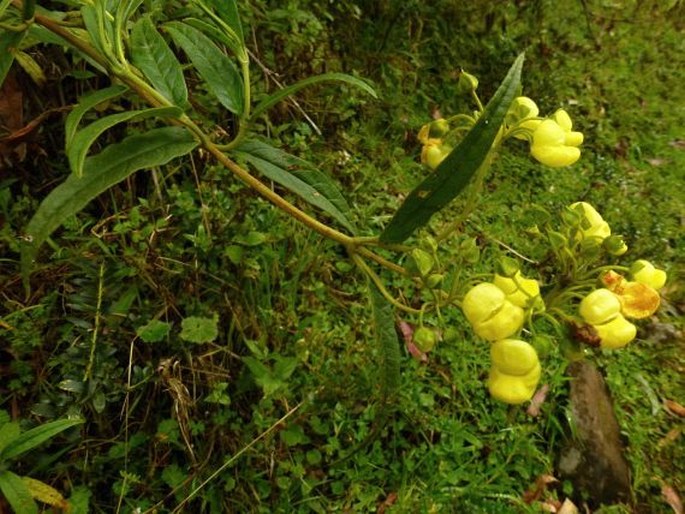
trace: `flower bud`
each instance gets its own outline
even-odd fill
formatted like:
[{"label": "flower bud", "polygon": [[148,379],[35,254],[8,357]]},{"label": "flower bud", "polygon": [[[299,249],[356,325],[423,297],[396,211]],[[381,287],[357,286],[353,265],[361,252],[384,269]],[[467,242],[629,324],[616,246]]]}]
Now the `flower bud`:
[{"label": "flower bud", "polygon": [[414,331],[413,337],[413,341],[417,348],[423,352],[427,352],[431,351],[434,347],[437,341],[437,336],[434,330],[426,327],[420,327]]},{"label": "flower bud", "polygon": [[650,286],[656,290],[660,289],[664,286],[667,279],[667,275],[665,271],[660,269],[655,268],[653,264],[648,261],[642,259],[635,262],[630,269],[630,273],[633,279],[637,282],[645,284]]},{"label": "flower bud", "polygon": [[621,313],[621,303],[618,297],[608,289],[602,288],[593,291],[582,300],[579,309],[580,314],[587,323],[594,325],[605,323],[609,321]]},{"label": "flower bud", "polygon": [[460,93],[469,93],[476,90],[479,84],[478,79],[474,76],[462,70],[461,70],[459,74],[458,83],[458,89]]},{"label": "flower bud", "polygon": [[524,96],[521,96],[514,99],[505,117],[505,124],[508,126],[512,126],[524,120],[537,117],[539,113],[538,107],[532,99]]},{"label": "flower bud", "polygon": [[616,256],[621,256],[627,252],[628,248],[622,236],[616,235],[611,236],[603,240],[602,244],[606,251],[610,254]]},{"label": "flower bud", "polygon": [[431,169],[436,169],[439,165],[453,149],[450,145],[443,144],[441,140],[431,139],[422,147],[421,158],[421,162],[426,165]]},{"label": "flower bud", "polygon": [[444,275],[435,273],[428,276],[425,281],[427,287],[432,289],[438,286],[442,281],[444,279]]},{"label": "flower bud", "polygon": [[419,248],[415,248],[415,249],[411,251],[411,257],[414,265],[416,269],[421,276],[427,276],[433,268],[435,264],[434,258],[431,254],[426,251]]}]

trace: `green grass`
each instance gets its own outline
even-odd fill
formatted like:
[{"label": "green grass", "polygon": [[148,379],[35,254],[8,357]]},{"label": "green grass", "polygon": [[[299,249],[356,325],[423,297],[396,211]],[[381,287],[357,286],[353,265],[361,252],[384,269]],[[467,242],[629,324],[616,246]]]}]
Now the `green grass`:
[{"label": "green grass", "polygon": [[[402,350],[402,371],[393,416],[380,416],[379,351],[374,342],[366,280],[349,264],[344,249],[313,234],[262,201],[220,169],[206,167],[201,158],[135,177],[104,195],[55,234],[41,256],[27,299],[18,272],[18,237],[41,197],[67,174],[64,159],[58,159],[61,124],[55,120],[40,138],[51,156],[40,164],[42,175],[29,174],[29,163],[17,164],[15,182],[0,182],[2,270],[2,407],[28,426],[78,412],[88,420],[84,432],[69,432],[59,443],[31,452],[15,471],[42,479],[74,499],[91,493],[91,512],[142,512],[162,501],[161,512],[170,512],[211,476],[181,510],[204,512],[540,512],[540,506],[522,501],[539,476],[554,473],[555,456],[565,436],[567,398],[564,359],[555,351],[544,360],[542,381],[551,387],[539,418],[489,399],[484,383],[489,368],[487,344],[476,340],[458,308],[444,309],[442,329],[454,329],[454,342],[441,342],[424,365]],[[275,12],[273,2],[259,0],[242,14],[256,27],[252,51],[287,84],[319,71],[347,71],[374,80],[381,97],[377,103],[348,88],[305,91],[297,102],[324,134],[320,137],[293,106],[279,105],[262,128],[292,152],[317,163],[341,185],[365,234],[377,234],[412,187],[427,173],[418,163],[417,131],[436,108],[446,115],[469,105],[455,93],[455,70],[460,66],[480,77],[482,97],[488,99],[518,52],[527,50],[522,92],[536,100],[545,114],[564,106],[586,138],[580,163],[557,171],[533,163],[523,142],[509,142],[492,169],[477,208],[458,240],[477,243],[480,259],[469,262],[455,247],[445,248],[442,259],[466,276],[488,273],[507,246],[533,260],[542,257],[539,245],[525,234],[532,202],[554,212],[577,200],[592,202],[631,248],[619,264],[646,257],[670,272],[659,320],[641,322],[638,340],[622,351],[595,357],[610,385],[630,464],[637,512],[670,512],[660,490],[666,484],[685,492],[681,419],[664,408],[664,400],[683,401],[682,370],[683,242],[681,189],[685,159],[681,131],[685,117],[683,5],[654,11],[627,2],[625,10],[603,2],[589,2],[590,30],[580,1],[561,12],[545,0],[506,6],[487,1],[455,13],[452,1],[432,4],[286,2]],[[195,344],[180,337],[182,319],[217,314],[219,335],[213,343]],[[169,335],[154,343],[140,340],[135,331],[154,319],[171,324]],[[391,290],[417,295],[412,286],[388,273],[382,275]],[[545,494],[562,500],[570,490],[562,483]],[[464,205],[459,199],[437,221],[451,219]],[[368,446],[349,456],[377,427],[379,435]],[[84,390],[76,388],[89,367],[93,376]],[[62,91],[72,99],[75,85],[65,80]],[[631,512],[625,505],[600,512]],[[94,319],[102,321],[94,339]]]}]

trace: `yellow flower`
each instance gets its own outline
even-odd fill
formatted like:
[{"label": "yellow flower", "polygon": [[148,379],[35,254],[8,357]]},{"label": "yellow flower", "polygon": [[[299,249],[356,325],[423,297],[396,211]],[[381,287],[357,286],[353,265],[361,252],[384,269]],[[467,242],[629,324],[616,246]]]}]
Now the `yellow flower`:
[{"label": "yellow flower", "polygon": [[523,309],[507,300],[505,293],[493,283],[481,283],[470,289],[464,298],[462,306],[464,313],[476,334],[486,340],[493,341],[507,338],[519,331],[523,324],[525,316]]},{"label": "yellow flower", "polygon": [[514,339],[504,339],[491,344],[491,353],[492,365],[488,381],[488,387],[490,394],[496,399],[511,404],[520,404],[532,398],[540,378],[541,369],[537,353],[531,345],[523,341]]},{"label": "yellow flower", "polygon": [[637,282],[650,286],[656,290],[660,289],[664,286],[667,279],[667,275],[665,271],[660,269],[655,268],[653,264],[645,260],[637,260],[631,267],[630,272],[633,279]]},{"label": "yellow flower", "polygon": [[516,130],[514,137],[518,139],[527,140],[541,122],[540,120],[535,119],[539,113],[539,109],[533,100],[524,96],[515,98],[507,113],[505,120],[506,127],[515,127],[518,129],[527,129],[523,131]]},{"label": "yellow flower", "polygon": [[621,310],[622,314],[628,317],[638,319],[649,317],[659,308],[660,302],[660,297],[656,289],[647,284],[634,281],[628,281],[621,275],[610,270],[602,276],[601,280],[611,292],[617,296],[621,304]]},{"label": "yellow flower", "polygon": [[611,235],[611,230],[608,224],[596,210],[593,206],[585,202],[576,202],[570,206],[571,209],[581,213],[582,217],[580,228],[581,232],[581,237],[586,239],[595,238],[603,240]]},{"label": "yellow flower", "polygon": [[614,349],[622,347],[635,338],[636,334],[636,327],[625,319],[623,313],[636,312],[630,302],[630,297],[622,295],[623,289],[617,290],[613,285],[609,285],[609,289],[597,289],[586,296],[581,302],[579,311],[584,320],[594,328],[600,340],[600,347],[607,349]]},{"label": "yellow flower", "polygon": [[571,131],[572,122],[565,110],[559,109],[549,118],[541,122],[537,127],[532,136],[531,153],[536,160],[551,167],[563,167],[571,165],[579,159],[581,150],[577,147],[583,142],[583,133]]},{"label": "yellow flower", "polygon": [[421,154],[421,162],[426,165],[431,169],[436,169],[439,165],[447,156],[452,150],[451,146],[443,144],[442,140],[438,139],[428,139],[425,145],[423,146]]},{"label": "yellow flower", "polygon": [[435,139],[439,140],[451,129],[446,119],[440,118],[422,126],[417,136],[418,140],[424,145],[430,143],[428,142]]},{"label": "yellow flower", "polygon": [[500,288],[505,294],[507,299],[515,305],[525,309],[532,306],[535,301],[540,297],[540,289],[537,280],[524,278],[518,270],[512,278],[506,277],[496,274],[493,280],[494,285]]}]

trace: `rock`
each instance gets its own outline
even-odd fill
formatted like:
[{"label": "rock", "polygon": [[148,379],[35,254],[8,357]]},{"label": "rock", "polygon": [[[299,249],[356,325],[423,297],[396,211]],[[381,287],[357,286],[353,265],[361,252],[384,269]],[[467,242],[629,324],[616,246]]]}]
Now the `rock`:
[{"label": "rock", "polygon": [[631,502],[630,474],[627,462],[624,458],[619,429],[609,392],[602,375],[592,363],[582,361],[572,363],[567,370],[572,379],[570,385],[570,411],[575,430],[561,453],[558,464],[559,477],[572,481],[576,495],[586,501],[592,507],[602,504],[627,503]]}]

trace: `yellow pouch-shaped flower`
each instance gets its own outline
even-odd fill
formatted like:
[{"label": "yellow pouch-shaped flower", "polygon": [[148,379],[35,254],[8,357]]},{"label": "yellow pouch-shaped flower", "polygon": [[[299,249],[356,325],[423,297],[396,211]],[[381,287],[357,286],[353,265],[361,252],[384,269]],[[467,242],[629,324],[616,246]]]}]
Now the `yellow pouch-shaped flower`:
[{"label": "yellow pouch-shaped flower", "polygon": [[524,310],[510,302],[503,291],[492,283],[481,283],[474,287],[465,295],[462,306],[464,313],[476,334],[484,339],[492,341],[506,338],[521,330],[525,317]]},{"label": "yellow pouch-shaped flower", "polygon": [[588,239],[591,238],[596,238],[603,240],[611,235],[611,230],[608,224],[596,210],[593,206],[585,202],[576,202],[570,206],[570,208],[577,211],[581,211],[583,218],[581,222],[581,227],[582,238]]},{"label": "yellow pouch-shaped flower", "polygon": [[563,109],[559,109],[553,116],[541,122],[533,134],[531,148],[531,153],[536,160],[551,167],[563,167],[571,165],[579,159],[581,149],[577,148],[583,141],[583,133],[571,131],[572,123],[570,117]]},{"label": "yellow pouch-shaped flower", "polygon": [[490,394],[496,399],[511,404],[519,404],[528,400],[533,396],[541,375],[541,369],[537,353],[531,345],[521,340],[507,339],[492,343],[491,350],[492,366],[488,381],[488,387]]},{"label": "yellow pouch-shaped flower", "polygon": [[637,260],[631,267],[630,272],[634,281],[647,285],[657,290],[661,289],[665,284],[667,279],[667,275],[665,271],[657,268],[651,263],[645,260]]},{"label": "yellow pouch-shaped flower", "polygon": [[537,280],[524,278],[519,271],[512,278],[506,277],[496,274],[492,282],[505,293],[507,299],[515,305],[525,309],[531,306],[540,295],[540,289]]}]

